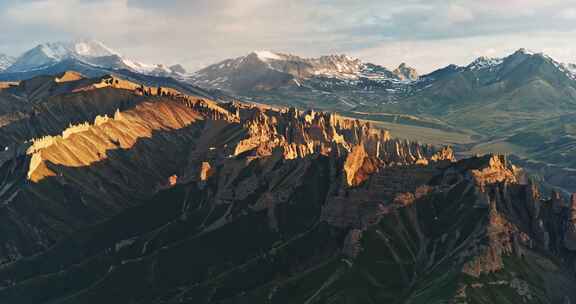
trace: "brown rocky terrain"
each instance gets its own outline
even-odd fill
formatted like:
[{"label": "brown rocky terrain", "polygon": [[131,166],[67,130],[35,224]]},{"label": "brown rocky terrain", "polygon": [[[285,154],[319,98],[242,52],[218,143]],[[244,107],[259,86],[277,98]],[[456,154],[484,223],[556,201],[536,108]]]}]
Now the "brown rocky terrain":
[{"label": "brown rocky terrain", "polygon": [[[41,191],[44,179],[51,177],[47,183],[83,188],[83,194],[99,201],[106,199],[107,203],[99,202],[94,205],[107,205],[108,216],[131,204],[128,198],[113,198],[121,192],[141,191],[140,196],[152,195],[156,186],[165,181],[171,173],[186,178],[194,178],[190,172],[169,172],[190,164],[195,171],[197,165],[223,161],[241,155],[250,159],[272,156],[276,153],[286,160],[304,158],[310,155],[344,156],[350,151],[362,149],[364,154],[346,163],[359,162],[346,172],[351,180],[364,173],[361,166],[366,160],[413,163],[431,156],[433,148],[394,140],[384,131],[371,129],[368,124],[344,119],[325,113],[303,112],[293,109],[279,111],[236,103],[221,104],[195,97],[184,96],[168,88],[148,88],[126,81],[110,77],[87,79],[71,72],[55,77],[40,77],[26,81],[4,93],[27,97],[24,109],[31,103],[39,104],[34,115],[26,116],[4,127],[0,136],[16,141],[4,153],[6,166],[27,167],[26,180],[11,190],[10,197],[18,207],[20,199],[30,201],[29,194],[41,200],[50,200],[50,195]],[[37,128],[32,132],[23,132],[23,128],[40,123],[37,117],[55,118],[52,108],[81,103],[86,113],[96,117],[74,125],[74,119],[58,118],[70,124],[57,135],[42,135],[60,129],[55,127],[45,131]],[[67,226],[68,220],[58,224],[58,232],[50,229],[57,217],[61,221],[63,216],[70,212],[64,205],[55,209],[65,213],[50,216],[39,214],[35,224],[15,225],[29,231],[36,231],[34,244],[50,244],[57,240],[60,233],[75,228]],[[161,160],[162,152],[173,153],[176,148],[191,155],[179,155],[180,162],[162,170],[153,159]],[[14,240],[6,238],[4,247],[23,255],[25,251],[13,245]],[[65,172],[82,167],[82,174],[76,177],[68,177]],[[151,176],[138,176],[143,172],[133,172],[132,168],[149,169]],[[160,151],[147,155],[148,151],[140,151],[141,144]],[[396,150],[383,154],[383,145]],[[15,221],[20,215],[12,214],[7,217]],[[40,230],[55,236],[41,236]],[[109,108],[102,107],[102,103],[112,103]],[[41,137],[27,138],[30,133]],[[12,260],[7,256],[2,256],[3,261]],[[99,213],[93,220],[103,219]],[[173,141],[169,146],[158,144]],[[52,203],[60,204],[59,197]],[[113,106],[119,106],[109,115]],[[118,104],[118,100],[124,101],[124,105]],[[105,177],[106,183],[98,180]],[[72,222],[83,222],[78,218]]]},{"label": "brown rocky terrain", "polygon": [[576,283],[576,197],[568,201],[557,193],[545,199],[523,171],[498,154],[456,161],[452,150],[393,138],[391,134],[363,122],[328,113],[214,101],[165,88],[151,88],[112,77],[87,79],[72,72],[57,76],[37,78],[0,91],[0,100],[15,103],[2,117],[16,117],[0,128],[0,138],[7,144],[0,163],[0,303],[545,303],[576,303],[576,296],[570,286]]}]

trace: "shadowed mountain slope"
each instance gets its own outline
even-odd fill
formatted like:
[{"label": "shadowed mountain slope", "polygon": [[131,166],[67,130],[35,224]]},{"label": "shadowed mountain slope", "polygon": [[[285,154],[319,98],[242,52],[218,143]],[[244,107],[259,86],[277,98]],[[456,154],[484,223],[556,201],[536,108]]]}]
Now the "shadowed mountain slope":
[{"label": "shadowed mountain slope", "polygon": [[[573,290],[576,235],[574,231],[576,203],[555,194],[550,200],[542,197],[521,169],[510,164],[505,157],[490,155],[456,161],[451,148],[439,148],[391,138],[389,133],[362,122],[327,113],[233,103],[220,103],[161,87],[156,93],[120,79],[105,87],[87,86],[79,82],[102,83],[98,79],[89,81],[69,75],[71,92],[36,98],[34,104],[53,104],[62,109],[66,98],[85,100],[89,115],[67,127],[38,131],[32,141],[12,129],[0,128],[0,135],[12,139],[15,147],[3,152],[0,174],[0,301],[8,303],[448,303],[541,303],[570,303],[576,300]],[[102,95],[131,101],[111,113],[97,106]],[[49,106],[38,113],[52,113]]]}]

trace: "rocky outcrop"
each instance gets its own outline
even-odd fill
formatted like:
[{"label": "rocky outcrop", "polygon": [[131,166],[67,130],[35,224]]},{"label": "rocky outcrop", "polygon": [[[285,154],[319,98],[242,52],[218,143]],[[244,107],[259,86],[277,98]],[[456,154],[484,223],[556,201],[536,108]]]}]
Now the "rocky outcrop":
[{"label": "rocky outcrop", "polygon": [[571,251],[576,251],[576,194],[572,194],[570,200],[566,213],[567,215],[565,233],[564,239],[564,243],[567,249]]},{"label": "rocky outcrop", "polygon": [[408,66],[404,63],[401,63],[393,72],[394,74],[398,76],[400,80],[411,81],[417,80],[419,79],[419,75],[417,71],[413,68]]},{"label": "rocky outcrop", "polygon": [[473,258],[464,265],[462,271],[467,274],[476,278],[483,274],[494,273],[504,268],[503,257],[513,253],[513,240],[514,236],[511,226],[505,218],[497,209],[495,201],[491,201],[489,209],[489,217],[485,232],[486,233],[487,243],[472,248]]},{"label": "rocky outcrop", "polygon": [[487,166],[476,169],[470,170],[474,180],[479,187],[483,187],[487,185],[506,181],[509,182],[516,182],[516,177],[513,171],[509,170],[505,157],[500,155],[492,155],[488,160]]},{"label": "rocky outcrop", "polygon": [[363,181],[362,177],[357,178],[359,171],[362,167],[368,155],[365,150],[363,145],[353,146],[352,150],[346,158],[344,165],[344,169],[346,176],[346,181],[349,186],[355,186],[359,184]]}]

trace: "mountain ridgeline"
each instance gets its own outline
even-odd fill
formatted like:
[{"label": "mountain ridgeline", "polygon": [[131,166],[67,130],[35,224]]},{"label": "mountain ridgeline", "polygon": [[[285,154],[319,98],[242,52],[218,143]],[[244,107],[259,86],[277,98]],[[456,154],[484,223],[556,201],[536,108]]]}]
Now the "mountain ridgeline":
[{"label": "mountain ridgeline", "polygon": [[415,70],[402,63],[395,71],[390,71],[383,67],[363,62],[345,55],[333,55],[314,58],[303,58],[293,55],[283,54],[266,51],[257,51],[242,57],[226,60],[203,69],[193,74],[191,81],[201,86],[225,90],[231,90],[237,93],[272,90],[283,86],[304,86],[313,79],[329,79],[353,82],[365,78],[371,79],[375,81],[391,81],[414,80],[418,79],[418,75]]},{"label": "mountain ridgeline", "polygon": [[[343,55],[336,55],[307,59],[292,55],[260,51],[239,58],[226,60],[210,66],[192,74],[190,81],[204,87],[209,87],[229,91],[239,95],[265,99],[276,94],[281,95],[291,88],[294,94],[311,97],[321,93],[327,96],[323,99],[307,98],[312,102],[310,106],[323,109],[336,109],[340,107],[378,111],[392,111],[399,107],[404,110],[412,110],[411,114],[445,114],[448,107],[460,108],[483,100],[497,98],[507,98],[511,94],[529,94],[528,90],[542,89],[547,90],[529,100],[522,100],[524,106],[529,106],[528,110],[542,110],[543,106],[550,106],[551,101],[565,99],[574,100],[575,75],[573,65],[559,63],[542,53],[532,53],[524,49],[520,50],[504,58],[491,58],[481,57],[466,66],[450,66],[421,76],[412,68],[403,63],[393,71]],[[329,97],[337,100],[345,95],[349,97],[346,103],[343,98],[337,104],[328,102]],[[350,95],[354,92],[363,93],[366,97]],[[534,102],[536,98],[545,96],[545,100]],[[554,109],[559,107],[556,101]],[[559,92],[552,92],[553,88]]]},{"label": "mountain ridgeline", "polygon": [[4,145],[0,157],[0,302],[7,303],[452,303],[576,303],[573,287],[576,282],[576,196],[569,200],[556,192],[549,197],[542,195],[526,173],[502,155],[488,155],[456,160],[452,148],[431,146],[394,138],[390,132],[375,128],[369,123],[329,113],[233,102],[220,102],[165,86],[153,87],[116,76],[86,77],[70,72],[52,76],[44,76],[6,85],[0,92],[2,110],[0,136]]},{"label": "mountain ridgeline", "polygon": [[179,64],[168,66],[161,64],[147,64],[132,60],[111,49],[98,40],[77,40],[68,42],[49,42],[38,45],[15,58],[10,57],[0,54],[0,80],[22,80],[41,75],[62,73],[69,70],[74,70],[92,76],[102,76],[113,71],[121,73],[129,72],[152,76],[180,78],[187,74],[186,70]]},{"label": "mountain ridgeline", "polygon": [[432,140],[454,143],[459,154],[469,156],[478,153],[495,152],[511,154],[534,173],[542,176],[556,186],[576,192],[576,126],[574,118],[576,111],[576,65],[561,63],[544,54],[520,49],[502,58],[481,57],[465,66],[451,65],[425,75],[419,75],[412,69],[403,64],[393,71],[380,66],[343,56],[327,56],[314,59],[303,59],[299,57],[268,52],[256,52],[240,58],[227,60],[194,73],[188,81],[198,85],[226,91],[251,101],[270,104],[337,111],[345,115],[374,121],[387,128],[398,130],[400,135],[406,135],[419,140]]},{"label": "mountain ridgeline", "polygon": [[[202,87],[220,90],[239,96],[265,103],[325,109],[336,109],[341,107],[349,109],[364,102],[359,101],[368,98],[382,98],[382,94],[391,97],[393,92],[402,91],[407,88],[406,84],[416,80],[420,77],[415,69],[409,67],[405,64],[401,64],[398,68],[392,71],[378,65],[363,62],[345,55],[332,55],[315,58],[303,58],[298,56],[264,51],[256,51],[245,56],[223,61],[200,70],[194,73],[188,78],[189,82]],[[367,91],[378,93],[370,96]]]}]

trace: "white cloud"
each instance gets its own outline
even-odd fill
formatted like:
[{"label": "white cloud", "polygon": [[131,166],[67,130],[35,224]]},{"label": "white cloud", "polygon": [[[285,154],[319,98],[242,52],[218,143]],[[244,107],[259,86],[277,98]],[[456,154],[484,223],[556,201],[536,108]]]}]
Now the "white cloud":
[{"label": "white cloud", "polygon": [[[161,16],[155,16],[152,12],[135,8],[129,8],[126,0],[106,0],[97,2],[76,0],[42,0],[36,1],[24,2],[9,8],[2,12],[2,18],[16,27],[35,25],[41,30],[43,26],[74,34],[98,33],[104,35],[116,35],[136,31],[143,32],[166,22]],[[154,19],[154,26],[150,21]]]},{"label": "white cloud", "polygon": [[559,16],[562,18],[570,20],[575,20],[576,18],[576,8],[570,8],[565,10],[564,10],[559,13]]},{"label": "white cloud", "polygon": [[474,15],[472,11],[468,8],[458,5],[450,5],[448,8],[446,16],[448,21],[451,23],[459,23],[466,22],[474,20]]}]

